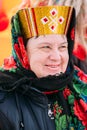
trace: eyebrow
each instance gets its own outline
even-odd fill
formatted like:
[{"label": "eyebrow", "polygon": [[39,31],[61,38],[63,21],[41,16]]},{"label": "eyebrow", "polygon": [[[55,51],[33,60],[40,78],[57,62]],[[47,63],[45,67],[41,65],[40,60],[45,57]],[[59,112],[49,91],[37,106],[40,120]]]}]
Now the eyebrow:
[{"label": "eyebrow", "polygon": [[[51,43],[47,42],[41,42],[43,43],[40,42],[39,44],[48,44],[53,45]],[[58,44],[65,44],[69,42],[66,41],[64,42]]]},{"label": "eyebrow", "polygon": [[59,44],[62,44],[69,43],[67,41],[65,42]]}]

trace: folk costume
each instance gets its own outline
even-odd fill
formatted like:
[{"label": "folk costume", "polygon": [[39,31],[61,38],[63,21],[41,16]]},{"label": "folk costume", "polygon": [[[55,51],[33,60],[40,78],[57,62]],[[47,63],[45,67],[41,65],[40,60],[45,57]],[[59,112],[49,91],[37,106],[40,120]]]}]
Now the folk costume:
[{"label": "folk costume", "polygon": [[[42,6],[44,7],[25,8],[17,12],[15,16],[14,15],[11,22],[12,28],[12,56],[4,61],[4,64],[0,72],[0,111],[3,112],[15,128],[15,130],[87,130],[87,78],[82,71],[73,66],[72,59],[72,54],[74,42],[74,38],[75,16],[75,12],[73,7],[67,6]],[[46,34],[63,34],[67,36],[68,43],[69,61],[67,68],[65,73],[57,74],[53,76],[50,76],[39,78],[34,74],[30,69],[26,52],[26,40],[34,36],[44,35]],[[38,70],[39,72],[39,67]]]}]

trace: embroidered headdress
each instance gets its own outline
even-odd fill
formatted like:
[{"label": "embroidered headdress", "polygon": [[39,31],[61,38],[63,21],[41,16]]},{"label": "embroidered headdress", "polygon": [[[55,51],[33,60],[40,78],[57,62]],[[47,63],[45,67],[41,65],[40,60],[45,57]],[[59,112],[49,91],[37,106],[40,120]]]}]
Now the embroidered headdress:
[{"label": "embroidered headdress", "polygon": [[[30,37],[36,36],[50,34],[67,34],[67,32],[71,18],[73,8],[72,7],[64,6],[44,6],[42,7],[30,8],[26,8],[18,11],[16,15],[15,14],[14,19],[13,21],[16,32],[17,33],[19,33],[21,35],[22,32],[23,37],[27,39],[28,38],[32,38]],[[19,21],[20,29],[19,29],[15,23],[16,19],[17,20]]]}]

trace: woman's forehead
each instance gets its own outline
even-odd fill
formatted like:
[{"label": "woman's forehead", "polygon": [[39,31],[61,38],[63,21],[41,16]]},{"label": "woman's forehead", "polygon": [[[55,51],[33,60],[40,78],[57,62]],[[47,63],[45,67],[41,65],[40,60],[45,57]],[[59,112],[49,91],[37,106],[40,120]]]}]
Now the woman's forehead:
[{"label": "woman's forehead", "polygon": [[62,40],[63,41],[67,41],[67,39],[66,35],[52,34],[48,35],[42,35],[35,37],[30,38],[29,41],[38,41],[39,43],[40,39],[42,41],[43,40],[44,41],[46,40],[51,41],[49,40],[54,41],[58,41],[56,40],[61,41]]},{"label": "woman's forehead", "polygon": [[54,44],[58,45],[66,43],[69,43],[67,41],[67,37],[64,35],[53,34],[51,35],[42,35],[37,37],[33,37],[28,40],[28,45],[30,46],[34,46],[34,47],[38,45],[44,44],[48,44],[46,43],[54,45],[56,45]]}]

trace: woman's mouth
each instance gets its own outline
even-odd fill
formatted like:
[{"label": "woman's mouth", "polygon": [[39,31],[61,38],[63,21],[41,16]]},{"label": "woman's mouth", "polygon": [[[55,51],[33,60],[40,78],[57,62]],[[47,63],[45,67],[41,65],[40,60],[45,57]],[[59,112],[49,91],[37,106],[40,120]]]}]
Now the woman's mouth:
[{"label": "woman's mouth", "polygon": [[59,65],[46,65],[47,68],[51,70],[58,70],[59,69]]}]

